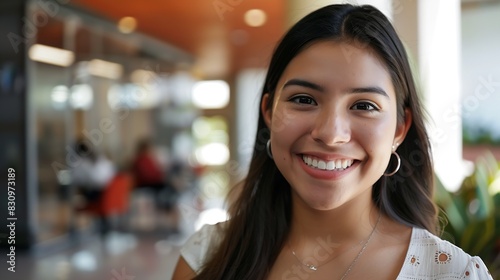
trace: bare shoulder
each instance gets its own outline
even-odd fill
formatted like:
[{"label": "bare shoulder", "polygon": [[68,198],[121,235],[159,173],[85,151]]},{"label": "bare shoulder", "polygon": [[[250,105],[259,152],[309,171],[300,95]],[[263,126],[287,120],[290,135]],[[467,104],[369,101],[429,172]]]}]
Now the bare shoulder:
[{"label": "bare shoulder", "polygon": [[188,280],[193,279],[196,275],[195,273],[187,263],[185,259],[181,256],[180,256],[175,268],[173,275],[172,280]]}]

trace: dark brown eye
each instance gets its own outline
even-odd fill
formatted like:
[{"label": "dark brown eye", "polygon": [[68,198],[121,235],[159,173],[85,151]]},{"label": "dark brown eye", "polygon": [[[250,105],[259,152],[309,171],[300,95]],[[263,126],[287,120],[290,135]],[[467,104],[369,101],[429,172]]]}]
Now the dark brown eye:
[{"label": "dark brown eye", "polygon": [[295,103],[309,105],[316,105],[316,102],[312,98],[305,96],[297,96],[289,100]]},{"label": "dark brown eye", "polygon": [[352,106],[351,108],[355,110],[372,111],[374,110],[377,111],[379,110],[376,106],[368,102],[359,102]]}]

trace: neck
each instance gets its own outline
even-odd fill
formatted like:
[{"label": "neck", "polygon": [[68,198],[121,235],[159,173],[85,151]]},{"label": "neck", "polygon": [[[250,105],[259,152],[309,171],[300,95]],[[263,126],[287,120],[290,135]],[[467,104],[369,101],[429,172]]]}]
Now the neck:
[{"label": "neck", "polygon": [[298,197],[294,193],[292,196],[292,220],[288,243],[295,251],[299,251],[307,254],[320,244],[330,244],[330,246],[340,248],[352,247],[367,239],[370,234],[373,230],[379,216],[379,211],[372,201],[371,194],[363,195],[337,208],[325,211],[313,209],[308,206]]}]

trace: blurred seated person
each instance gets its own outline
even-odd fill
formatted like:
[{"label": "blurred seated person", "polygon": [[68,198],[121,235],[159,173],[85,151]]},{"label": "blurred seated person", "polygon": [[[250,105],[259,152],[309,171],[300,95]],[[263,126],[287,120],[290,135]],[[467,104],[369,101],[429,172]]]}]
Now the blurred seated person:
[{"label": "blurred seated person", "polygon": [[75,147],[76,153],[79,157],[77,164],[71,169],[72,180],[73,184],[85,199],[87,204],[94,203],[99,201],[106,187],[115,175],[116,171],[114,165],[108,158],[101,154],[97,153],[95,147],[91,147],[89,144],[82,140],[78,140]]},{"label": "blurred seated person", "polygon": [[132,162],[132,172],[135,178],[135,182],[136,188],[148,188],[152,189],[155,199],[155,205],[160,212],[158,225],[162,227],[162,224],[174,232],[178,231],[179,219],[178,210],[176,206],[179,192],[171,181],[176,177],[170,171],[169,162],[168,158],[164,158],[167,154],[155,149],[149,139],[144,139],[139,142],[137,146],[135,158]]},{"label": "blurred seated person", "polygon": [[153,147],[149,139],[142,139],[138,144],[136,150],[136,154],[133,160],[132,165],[132,172],[134,176],[135,182],[137,188],[144,188],[144,187],[153,189],[156,192],[160,191],[165,185],[165,175],[162,167],[153,153]]}]

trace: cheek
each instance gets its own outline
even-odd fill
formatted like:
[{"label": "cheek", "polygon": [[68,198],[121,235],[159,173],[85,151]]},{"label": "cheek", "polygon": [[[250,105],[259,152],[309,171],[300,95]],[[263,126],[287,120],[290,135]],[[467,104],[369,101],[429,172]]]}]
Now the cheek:
[{"label": "cheek", "polygon": [[389,120],[382,120],[384,121],[372,122],[365,122],[360,126],[362,129],[356,131],[357,134],[356,137],[365,148],[368,154],[380,156],[381,155],[386,155],[390,154],[393,142],[394,135],[395,131],[395,125]]},{"label": "cheek", "polygon": [[273,117],[271,124],[271,139],[272,149],[275,160],[278,159],[286,160],[289,156],[290,152],[293,152],[294,144],[305,135],[307,135],[311,121],[303,117],[297,117],[296,115],[290,114],[285,111],[279,111],[277,110]]},{"label": "cheek", "polygon": [[271,123],[271,132],[274,133],[283,133],[283,131],[287,130],[295,126],[296,126],[299,121],[299,119],[296,114],[293,114],[288,111],[284,108],[283,108],[279,106],[277,107],[276,107],[273,113]]}]

